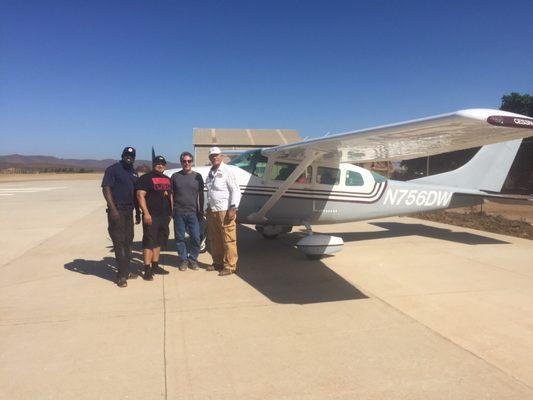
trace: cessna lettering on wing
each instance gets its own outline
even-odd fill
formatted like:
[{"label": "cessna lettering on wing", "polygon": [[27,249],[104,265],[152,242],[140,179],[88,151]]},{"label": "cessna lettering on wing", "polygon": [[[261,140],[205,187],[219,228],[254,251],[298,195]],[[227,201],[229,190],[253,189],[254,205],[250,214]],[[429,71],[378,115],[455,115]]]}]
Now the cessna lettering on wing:
[{"label": "cessna lettering on wing", "polygon": [[515,118],[514,117],[514,122],[517,124],[522,125],[533,126],[533,121],[523,119]]},{"label": "cessna lettering on wing", "polygon": [[436,190],[399,189],[391,189],[386,192],[384,204],[412,206],[411,205],[430,207],[433,206],[447,206],[453,193],[451,192]]}]

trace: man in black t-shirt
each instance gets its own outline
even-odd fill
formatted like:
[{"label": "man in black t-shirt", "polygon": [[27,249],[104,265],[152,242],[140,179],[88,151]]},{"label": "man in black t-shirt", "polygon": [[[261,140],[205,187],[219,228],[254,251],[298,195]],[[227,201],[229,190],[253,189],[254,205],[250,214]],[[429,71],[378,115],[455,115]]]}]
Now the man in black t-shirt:
[{"label": "man in black t-shirt", "polygon": [[112,165],[106,169],[101,185],[103,194],[107,204],[108,230],[110,236],[112,240],[118,269],[117,278],[117,285],[120,287],[127,287],[127,278],[130,276],[129,267],[131,256],[131,247],[134,235],[133,218],[133,209],[136,208],[136,213],[135,224],[140,223],[140,212],[135,197],[135,184],[138,178],[138,174],[133,167],[135,159],[135,149],[132,147],[126,147],[122,153],[121,161]]},{"label": "man in black t-shirt", "polygon": [[166,244],[169,234],[169,225],[173,204],[170,180],[167,176],[163,174],[166,166],[166,159],[162,156],[156,156],[153,161],[153,170],[139,178],[136,186],[137,192],[136,196],[143,214],[143,237],[142,244],[143,248],[144,270],[144,280],[153,280],[153,274],[168,274],[168,272],[159,266],[160,247]]}]

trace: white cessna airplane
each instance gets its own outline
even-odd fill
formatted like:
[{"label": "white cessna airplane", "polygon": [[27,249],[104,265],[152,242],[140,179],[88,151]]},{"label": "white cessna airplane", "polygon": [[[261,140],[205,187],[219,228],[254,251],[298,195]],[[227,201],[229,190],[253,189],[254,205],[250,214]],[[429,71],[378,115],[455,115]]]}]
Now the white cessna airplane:
[{"label": "white cessna airplane", "polygon": [[[343,243],[341,238],[324,235],[312,235],[311,225],[328,224],[363,220],[479,204],[487,198],[502,199],[507,197],[496,193],[501,190],[523,137],[533,136],[533,119],[522,115],[493,109],[469,109],[426,118],[318,138],[290,144],[244,152],[230,162],[242,192],[237,222],[256,224],[256,229],[266,237],[274,237],[297,226],[304,225],[309,235],[298,242],[297,247],[311,258],[340,251]],[[358,163],[403,160],[433,155],[478,146],[483,146],[469,162],[453,171],[406,181],[391,180],[353,164]],[[210,167],[194,167],[206,180]],[[178,170],[167,170],[169,176]]]}]

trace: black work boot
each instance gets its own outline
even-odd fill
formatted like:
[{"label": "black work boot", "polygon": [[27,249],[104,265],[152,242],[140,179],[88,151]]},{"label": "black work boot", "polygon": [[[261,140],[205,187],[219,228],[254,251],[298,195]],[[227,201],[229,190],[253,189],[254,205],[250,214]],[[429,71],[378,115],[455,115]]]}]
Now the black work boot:
[{"label": "black work boot", "polygon": [[152,281],[153,280],[153,276],[152,271],[149,265],[145,265],[144,270],[143,279],[148,281]]},{"label": "black work boot", "polygon": [[152,265],[152,273],[155,274],[165,275],[169,274],[169,272],[158,265],[158,262],[153,262]]}]

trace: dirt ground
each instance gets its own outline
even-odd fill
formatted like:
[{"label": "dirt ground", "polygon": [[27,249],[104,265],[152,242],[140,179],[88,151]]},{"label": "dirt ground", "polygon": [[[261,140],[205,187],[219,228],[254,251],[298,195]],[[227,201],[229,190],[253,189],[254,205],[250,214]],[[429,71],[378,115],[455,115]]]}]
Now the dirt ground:
[{"label": "dirt ground", "polygon": [[[482,208],[482,211],[490,215],[501,215],[507,218],[515,220],[522,220],[533,224],[533,202],[530,204],[519,205],[513,204],[504,204],[492,202],[488,202],[481,207],[480,206],[474,207],[472,211],[479,212]],[[457,209],[455,211],[463,212],[470,209]]]},{"label": "dirt ground", "polygon": [[413,214],[414,217],[428,220],[490,232],[524,238],[533,240],[533,203],[524,205],[506,204],[488,202],[480,206],[478,206],[441,211]]}]

